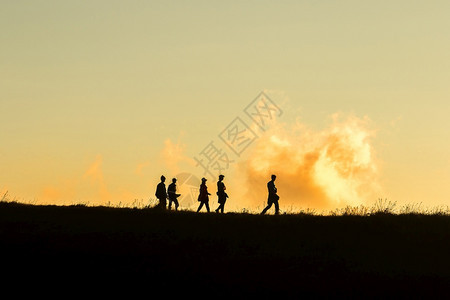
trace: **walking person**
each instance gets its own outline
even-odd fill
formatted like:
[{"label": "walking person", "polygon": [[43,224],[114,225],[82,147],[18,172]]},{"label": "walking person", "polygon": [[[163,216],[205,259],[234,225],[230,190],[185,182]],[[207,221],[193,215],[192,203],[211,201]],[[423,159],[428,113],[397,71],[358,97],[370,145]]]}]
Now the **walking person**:
[{"label": "walking person", "polygon": [[224,213],[224,207],[226,200],[228,197],[227,193],[225,192],[226,188],[224,182],[223,184],[224,175],[219,175],[219,180],[217,183],[217,191],[219,207],[214,211],[217,213],[220,211],[222,213]]},{"label": "walking person", "polygon": [[202,182],[200,186],[200,191],[199,195],[198,200],[200,203],[199,208],[198,206],[197,212],[199,212],[203,206],[204,204],[208,212],[210,212],[209,203],[209,195],[212,195],[208,192],[206,184],[207,179],[206,178],[202,178]]},{"label": "walking person", "polygon": [[260,214],[265,214],[272,206],[274,203],[275,207],[275,214],[279,214],[279,202],[278,204],[279,197],[277,193],[277,189],[275,185],[276,175],[271,175],[271,179],[272,180],[267,183],[268,193],[268,204],[263,210]]},{"label": "walking person", "polygon": [[173,177],[172,182],[168,187],[168,191],[167,189],[169,202],[168,207],[168,209],[171,210],[172,204],[173,201],[175,208],[176,212],[178,210],[179,204],[177,198],[181,195],[176,193],[176,183],[177,179]]},{"label": "walking person", "polygon": [[162,174],[161,178],[161,182],[157,185],[157,189],[156,190],[155,195],[159,201],[159,203],[158,207],[165,210],[166,208],[166,203],[167,195],[165,183],[165,178]]}]

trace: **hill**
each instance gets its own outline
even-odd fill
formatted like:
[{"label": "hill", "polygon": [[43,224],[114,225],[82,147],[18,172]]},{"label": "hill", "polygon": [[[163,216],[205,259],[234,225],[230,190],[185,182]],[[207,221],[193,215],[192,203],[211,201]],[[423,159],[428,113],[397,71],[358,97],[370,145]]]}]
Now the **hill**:
[{"label": "hill", "polygon": [[226,214],[183,212],[164,212],[154,209],[142,209],[76,206],[39,206],[2,202],[0,206],[0,250],[4,288],[16,284],[26,287],[47,287],[55,292],[58,288],[74,291],[123,291],[152,294],[160,290],[169,294],[232,296],[291,296],[295,297],[342,296],[432,296],[445,297],[450,281],[450,216],[410,214],[401,215],[381,214],[370,216],[318,216],[299,214],[273,216],[230,213]]}]

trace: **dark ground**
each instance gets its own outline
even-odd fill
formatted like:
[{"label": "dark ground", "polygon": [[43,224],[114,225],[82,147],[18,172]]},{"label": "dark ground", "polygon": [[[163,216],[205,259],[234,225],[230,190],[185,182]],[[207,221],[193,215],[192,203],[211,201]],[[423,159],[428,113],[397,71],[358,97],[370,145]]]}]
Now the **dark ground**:
[{"label": "dark ground", "polygon": [[0,258],[3,290],[14,289],[18,295],[23,292],[84,294],[88,293],[138,295],[151,299],[161,291],[168,297],[182,295],[217,297],[275,296],[300,298],[326,296],[330,297],[363,298],[371,297],[394,298],[398,296],[436,298],[447,298],[450,294],[450,216],[415,215],[333,216],[227,214],[223,215],[188,212],[161,212],[154,209],[137,209],[71,206],[37,206],[12,203],[0,203]]}]

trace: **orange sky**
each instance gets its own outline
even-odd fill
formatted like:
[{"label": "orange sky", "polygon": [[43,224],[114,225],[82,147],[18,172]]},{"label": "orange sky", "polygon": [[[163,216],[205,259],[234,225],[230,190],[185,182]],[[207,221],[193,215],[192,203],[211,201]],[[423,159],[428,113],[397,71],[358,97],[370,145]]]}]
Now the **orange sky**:
[{"label": "orange sky", "polygon": [[[279,173],[277,184],[285,206],[328,208],[346,205],[370,204],[381,198],[404,203],[421,203],[425,206],[449,205],[450,187],[449,79],[450,71],[449,1],[398,1],[370,3],[346,0],[337,2],[287,1],[280,3],[264,1],[231,2],[99,1],[84,3],[77,1],[13,2],[4,3],[0,12],[0,109],[2,113],[0,133],[0,190],[23,202],[67,204],[79,203],[100,204],[149,203],[162,173],[168,178],[184,172],[200,178],[204,175],[195,160],[211,141],[220,147],[233,161],[225,172],[230,195],[229,207],[237,210],[248,207],[260,208],[265,202],[265,185],[271,173]],[[265,131],[258,127],[245,111],[262,90],[283,111]],[[257,136],[239,156],[222,141],[226,130],[242,122],[249,126],[246,138]],[[208,182],[214,188],[215,174]],[[195,182],[194,177],[186,177],[186,182]],[[185,208],[194,204],[185,199]]]}]

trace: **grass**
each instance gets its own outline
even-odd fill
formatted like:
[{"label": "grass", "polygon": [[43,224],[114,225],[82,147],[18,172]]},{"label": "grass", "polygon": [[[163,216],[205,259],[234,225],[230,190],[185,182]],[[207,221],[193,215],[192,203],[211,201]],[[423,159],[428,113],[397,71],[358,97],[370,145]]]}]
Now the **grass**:
[{"label": "grass", "polygon": [[[450,280],[450,220],[447,209],[426,210],[420,205],[397,208],[396,204],[382,199],[372,207],[349,207],[323,214],[310,210],[276,216],[254,214],[249,212],[220,214],[195,213],[190,211],[166,212],[136,202],[135,207],[90,206],[86,203],[65,206],[20,204],[16,201],[9,201],[6,194],[0,203],[0,245],[1,271],[5,278],[31,285],[58,287],[80,291],[95,287],[99,292],[124,290],[128,293],[137,292],[151,296],[161,290],[171,295],[182,293],[186,295],[231,296],[240,298],[257,296],[298,297],[388,297],[404,296],[445,298]],[[10,286],[4,278],[2,287]]]},{"label": "grass", "polygon": [[[380,198],[371,206],[364,205],[354,206],[347,206],[327,211],[319,211],[313,208],[296,209],[292,205],[286,208],[284,212],[282,210],[282,215],[301,215],[324,216],[367,216],[383,214],[403,215],[405,214],[428,215],[441,215],[450,216],[450,207],[446,206],[424,207],[422,203],[415,203],[405,204],[399,207],[395,201]],[[110,201],[99,207],[120,208],[145,209],[155,208],[159,201],[153,197],[148,200],[140,199],[135,199],[131,202],[124,202],[114,203]],[[36,205],[36,201],[21,202],[16,198],[11,198],[7,190],[0,199],[0,203],[19,203]],[[257,207],[253,209],[243,208],[238,213],[245,214],[259,214],[263,208]],[[88,202],[79,202],[70,204],[67,206],[94,207],[99,205],[92,205]],[[182,211],[193,211],[196,207],[191,208],[178,208]],[[283,210],[283,205],[280,206]]]}]

